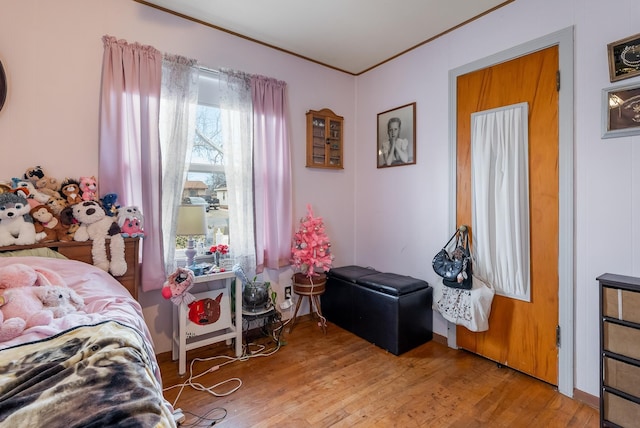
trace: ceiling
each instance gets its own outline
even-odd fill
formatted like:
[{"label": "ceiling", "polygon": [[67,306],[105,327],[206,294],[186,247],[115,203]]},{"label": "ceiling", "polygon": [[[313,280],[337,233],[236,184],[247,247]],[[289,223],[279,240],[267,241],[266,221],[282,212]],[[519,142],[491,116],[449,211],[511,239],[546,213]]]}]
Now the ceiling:
[{"label": "ceiling", "polygon": [[312,2],[300,0],[133,0],[192,20],[353,75],[358,75],[479,17],[515,0],[325,0]]}]

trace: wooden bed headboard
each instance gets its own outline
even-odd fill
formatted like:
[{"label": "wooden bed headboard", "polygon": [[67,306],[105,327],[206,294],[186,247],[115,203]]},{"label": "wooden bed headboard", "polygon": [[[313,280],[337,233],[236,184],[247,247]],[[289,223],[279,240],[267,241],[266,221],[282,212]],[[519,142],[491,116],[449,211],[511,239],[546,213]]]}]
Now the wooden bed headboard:
[{"label": "wooden bed headboard", "polygon": [[[13,251],[38,248],[49,248],[61,254],[69,259],[81,261],[89,264],[93,264],[93,258],[91,252],[93,242],[91,240],[83,242],[76,242],[78,241],[66,242],[58,241],[54,242],[40,243],[29,245],[21,245],[0,247],[0,252]],[[139,244],[140,238],[125,238],[125,260],[127,264],[127,270],[124,275],[114,278],[120,282],[130,293],[134,299],[138,299],[139,277]],[[107,253],[110,258],[108,246]]]}]

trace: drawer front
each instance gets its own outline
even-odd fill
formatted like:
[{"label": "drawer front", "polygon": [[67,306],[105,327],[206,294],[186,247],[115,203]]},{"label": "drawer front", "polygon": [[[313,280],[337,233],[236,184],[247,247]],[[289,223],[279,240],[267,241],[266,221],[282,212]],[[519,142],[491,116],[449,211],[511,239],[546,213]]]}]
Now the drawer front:
[{"label": "drawer front", "polygon": [[639,367],[604,356],[603,359],[604,377],[603,381],[604,385],[609,386],[637,397],[640,397],[640,367]]},{"label": "drawer front", "polygon": [[640,419],[640,405],[634,402],[605,391],[603,394],[604,400],[604,419],[623,427],[635,427]]},{"label": "drawer front", "polygon": [[633,328],[620,325],[605,321],[603,322],[604,344],[604,349],[619,354],[640,360],[640,330]]},{"label": "drawer front", "polygon": [[603,293],[603,315],[610,317],[640,324],[640,293],[631,291],[611,288],[604,288]]}]

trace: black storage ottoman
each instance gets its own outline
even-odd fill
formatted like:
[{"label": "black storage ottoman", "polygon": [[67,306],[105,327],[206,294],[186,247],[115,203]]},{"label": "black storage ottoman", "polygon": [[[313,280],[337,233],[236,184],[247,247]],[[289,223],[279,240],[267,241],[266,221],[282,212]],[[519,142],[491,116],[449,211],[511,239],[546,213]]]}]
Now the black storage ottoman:
[{"label": "black storage ottoman", "polygon": [[326,291],[321,297],[323,315],[331,322],[396,355],[406,352],[432,339],[432,289],[426,281],[392,273],[383,273],[373,269],[356,266],[347,266],[331,269],[327,274]]}]

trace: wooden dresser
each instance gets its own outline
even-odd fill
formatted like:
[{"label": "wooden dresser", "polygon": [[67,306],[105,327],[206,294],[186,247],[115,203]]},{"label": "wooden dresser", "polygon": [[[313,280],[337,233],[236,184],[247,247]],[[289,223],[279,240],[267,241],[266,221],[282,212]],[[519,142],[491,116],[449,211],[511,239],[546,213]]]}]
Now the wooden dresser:
[{"label": "wooden dresser", "polygon": [[612,274],[606,273],[597,278],[600,284],[600,360],[600,410],[602,427],[637,427],[640,420],[640,278]]},{"label": "wooden dresser", "polygon": [[[93,258],[91,252],[93,241],[89,240],[84,242],[55,242],[41,243],[30,245],[0,247],[0,251],[12,251],[45,247],[56,251],[63,255],[69,259],[81,261],[89,264],[93,264]],[[140,277],[139,268],[139,244],[140,238],[125,238],[125,260],[127,264],[127,270],[125,274],[115,278],[130,292],[134,299],[138,299],[138,293]],[[107,250],[108,257],[110,257],[108,245]]]}]

